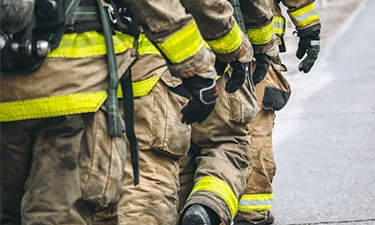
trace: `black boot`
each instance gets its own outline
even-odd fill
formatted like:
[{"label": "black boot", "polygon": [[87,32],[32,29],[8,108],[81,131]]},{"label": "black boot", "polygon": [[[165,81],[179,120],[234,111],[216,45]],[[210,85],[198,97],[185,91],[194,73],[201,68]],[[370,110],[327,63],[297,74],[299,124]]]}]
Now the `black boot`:
[{"label": "black boot", "polygon": [[181,225],[218,225],[222,222],[221,221],[219,217],[213,210],[208,207],[198,204],[193,204],[195,205],[190,206],[185,212],[182,218]]}]

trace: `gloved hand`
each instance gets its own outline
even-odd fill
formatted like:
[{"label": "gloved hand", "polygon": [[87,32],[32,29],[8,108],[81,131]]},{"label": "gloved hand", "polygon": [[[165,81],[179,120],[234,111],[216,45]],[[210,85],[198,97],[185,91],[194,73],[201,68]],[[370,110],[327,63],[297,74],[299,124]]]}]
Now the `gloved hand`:
[{"label": "gloved hand", "polygon": [[192,77],[182,79],[182,86],[189,94],[189,98],[190,100],[187,106],[184,107],[181,111],[183,115],[182,120],[183,123],[190,124],[195,122],[202,123],[209,115],[213,110],[215,106],[216,100],[218,96],[218,88],[215,80],[203,78],[197,75]]},{"label": "gloved hand", "polygon": [[[249,63],[243,63],[237,60],[229,63],[233,70],[230,78],[227,82],[225,88],[225,89],[228,93],[232,93],[236,91],[240,88],[241,88],[249,71]],[[228,63],[226,63],[216,60],[215,65],[216,72],[220,75],[224,74],[225,70],[225,69],[228,65]]]},{"label": "gloved hand", "polygon": [[298,44],[298,48],[296,54],[297,59],[302,59],[305,55],[306,53],[306,56],[300,63],[298,67],[300,72],[308,73],[311,69],[315,62],[318,57],[318,56],[320,49],[320,29],[312,32],[308,34],[301,36]]},{"label": "gloved hand", "polygon": [[255,71],[254,71],[252,76],[254,84],[254,86],[263,80],[267,73],[269,68],[270,64],[271,57],[264,53],[260,53],[262,54],[254,54],[254,58],[257,60],[255,62],[256,66]]}]

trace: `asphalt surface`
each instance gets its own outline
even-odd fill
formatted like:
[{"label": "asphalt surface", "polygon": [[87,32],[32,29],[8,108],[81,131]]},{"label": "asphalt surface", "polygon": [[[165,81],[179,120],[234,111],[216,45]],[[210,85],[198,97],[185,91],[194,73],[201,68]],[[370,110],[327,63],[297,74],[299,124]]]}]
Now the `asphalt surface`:
[{"label": "asphalt surface", "polygon": [[[375,44],[375,0],[364,0],[345,22],[322,50],[319,58],[313,70],[307,75],[299,73],[287,72],[286,76],[292,86],[292,96],[286,107],[277,113],[274,131],[274,148],[277,167],[276,176],[274,180],[274,201],[273,210],[276,217],[275,225],[332,224],[375,225]],[[294,61],[287,60],[283,62],[289,67],[297,66]]]}]

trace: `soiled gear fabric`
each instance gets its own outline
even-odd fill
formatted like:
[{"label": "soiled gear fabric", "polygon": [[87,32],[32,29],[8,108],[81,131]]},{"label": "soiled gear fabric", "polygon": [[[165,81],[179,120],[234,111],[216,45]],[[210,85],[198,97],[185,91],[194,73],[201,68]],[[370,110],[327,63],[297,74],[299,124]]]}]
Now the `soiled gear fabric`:
[{"label": "soiled gear fabric", "polygon": [[254,83],[255,85],[263,79],[266,75],[267,70],[270,65],[269,60],[273,58],[277,58],[274,50],[277,46],[273,20],[272,3],[271,1],[253,0],[239,0],[242,13],[244,20],[245,27],[247,35],[249,40],[252,45],[254,52],[254,56],[256,59],[255,64],[257,64],[256,70],[254,71],[253,76]]},{"label": "soiled gear fabric", "polygon": [[251,137],[247,126],[249,122],[253,120],[258,109],[255,98],[255,93],[252,84],[246,84],[239,90],[231,94],[225,92],[224,87],[226,82],[229,78],[227,73],[218,78],[218,84],[221,92],[215,109],[202,124],[192,124],[192,143],[188,154],[180,159],[180,186],[181,184],[179,207],[180,216],[183,215],[184,210],[193,204],[199,204],[204,205],[214,210],[224,223],[228,225],[230,224],[237,210],[238,199],[243,192],[250,172],[251,160],[249,149]]},{"label": "soiled gear fabric", "polygon": [[[293,1],[283,0],[282,3],[288,8],[287,12],[290,18],[295,26],[297,35],[299,37],[298,48],[296,52],[296,57],[301,60],[298,68],[300,72],[309,73],[316,61],[318,57],[320,50],[320,35],[321,27],[319,15],[316,9],[315,4],[313,0],[299,1],[297,2]],[[274,3],[278,5],[277,1]]]},{"label": "soiled gear fabric", "polygon": [[[272,182],[275,175],[276,167],[273,154],[272,139],[272,131],[275,120],[275,115],[276,111],[281,110],[288,102],[291,92],[288,82],[281,73],[282,65],[279,59],[272,57],[272,63],[264,80],[256,86],[256,90],[259,107],[261,108],[254,122],[250,123],[250,129],[252,133],[252,139],[251,150],[254,163],[253,163],[251,175],[246,190],[239,203],[239,210],[234,221],[260,221],[266,219],[270,212],[273,200],[273,195]],[[289,0],[272,0],[275,14],[281,16],[278,4],[281,2],[288,7],[288,13],[296,27],[298,32],[320,24],[314,5],[314,0],[303,0],[299,1]],[[283,35],[283,31],[279,33]]]},{"label": "soiled gear fabric", "polygon": [[254,54],[266,53],[274,44],[274,27],[272,22],[273,20],[272,5],[271,1],[253,0],[240,0],[240,4],[242,13],[244,20],[246,30],[249,40],[252,45],[254,50]]},{"label": "soiled gear fabric", "polygon": [[300,31],[315,25],[320,24],[319,16],[316,10],[315,4],[315,0],[303,0],[299,1],[289,0],[275,0],[275,4],[279,4],[281,2],[288,8],[287,12],[293,23],[298,31]]},{"label": "soiled gear fabric", "polygon": [[[125,168],[125,177],[120,198],[115,207],[111,210],[97,212],[95,224],[108,224],[117,220],[116,224],[126,225],[143,224],[175,224],[177,219],[178,192],[179,188],[178,171],[178,159],[187,152],[189,147],[191,130],[190,126],[181,122],[181,108],[188,103],[188,99],[174,93],[168,88],[177,86],[181,84],[181,80],[171,76],[168,70],[164,59],[153,45],[142,34],[138,42],[140,57],[132,67],[133,89],[141,82],[150,81],[155,81],[149,90],[142,95],[135,95],[134,101],[135,113],[135,130],[139,143],[140,183],[135,187],[132,181],[133,173],[129,156]],[[113,220],[108,220],[111,216]]]},{"label": "soiled gear fabric", "polygon": [[[157,76],[161,76],[161,80],[156,84],[148,95],[134,99],[135,109],[135,123],[136,133],[139,140],[140,156],[140,185],[134,186],[131,181],[132,171],[129,163],[125,169],[125,182],[122,187],[122,193],[119,205],[119,224],[123,225],[144,224],[175,224],[177,216],[177,207],[179,185],[178,176],[178,159],[188,151],[191,130],[189,126],[181,122],[181,109],[189,100],[170,91],[169,86],[177,85],[181,81],[174,79],[170,75],[163,58],[159,55],[145,55],[137,62],[133,68],[133,74],[144,74],[146,77],[150,75]],[[155,69],[151,72],[144,69],[146,63],[149,67],[153,66]]]},{"label": "soiled gear fabric", "polygon": [[217,72],[210,72],[213,65],[210,62],[210,56],[209,52],[204,46],[204,41],[196,23],[191,15],[186,13],[184,8],[181,4],[179,0],[164,0],[160,1],[136,0],[121,0],[125,3],[128,4],[130,8],[140,25],[142,26],[147,37],[161,52],[166,59],[168,67],[172,75],[181,78],[188,78],[196,75],[210,79],[215,79]]},{"label": "soiled gear fabric", "polygon": [[276,42],[278,46],[280,54],[281,53],[286,52],[286,48],[284,38],[285,33],[286,29],[286,21],[285,17],[284,17],[278,0],[274,0],[273,9],[273,13],[274,15],[273,19],[275,32],[276,38]]},{"label": "soiled gear fabric", "polygon": [[[106,100],[106,90],[109,82],[104,36],[96,31],[89,31],[84,33],[64,35],[59,47],[50,53],[45,61],[37,71],[26,73],[1,73],[0,80],[1,161],[1,224],[78,224],[92,224],[94,208],[104,208],[115,202],[119,195],[124,172],[127,148],[125,136],[110,138],[108,132]],[[134,59],[131,52],[132,45],[126,45],[127,35],[115,34],[114,38],[118,73],[121,77]],[[76,48],[77,44],[89,45],[91,48]],[[122,119],[119,119],[121,130],[125,129]]]},{"label": "soiled gear fabric", "polygon": [[[106,114],[104,107],[94,113],[63,116],[51,118],[1,123],[1,200],[1,224],[8,224],[19,223],[26,224],[92,224],[92,218],[95,207],[104,207],[114,199],[119,193],[119,183],[124,174],[120,168],[124,167],[125,159],[124,154],[125,138],[110,138],[107,133]],[[102,199],[103,204],[98,204],[97,199]]]},{"label": "soiled gear fabric", "polygon": [[233,16],[233,8],[228,0],[219,0],[215,1],[209,0],[181,0],[182,5],[186,8],[187,12],[192,14],[196,22],[203,37],[220,62],[231,62],[238,60],[243,63],[246,63],[251,61],[253,57],[253,52],[252,47]]},{"label": "soiled gear fabric", "polygon": [[289,84],[285,78],[281,73],[278,66],[272,62],[265,79],[255,86],[258,104],[260,109],[254,121],[249,124],[249,128],[252,135],[251,142],[251,155],[253,162],[250,176],[244,193],[239,201],[238,212],[234,221],[258,221],[266,219],[272,206],[273,194],[272,182],[276,171],[276,166],[274,158],[272,142],[272,132],[275,120],[275,112],[282,109],[287,103],[289,99],[291,91]]},{"label": "soiled gear fabric", "polygon": [[[207,0],[202,1],[200,0],[181,0],[182,5],[185,7],[187,12],[192,14],[198,26],[201,33],[207,44],[216,56],[215,68],[219,76],[222,75],[226,67],[230,65],[233,70],[233,75],[225,87],[228,92],[234,92],[243,85],[247,71],[249,62],[253,60],[253,49],[244,32],[234,18],[234,11],[232,6],[228,0],[215,0],[217,1]],[[223,68],[221,69],[217,69],[219,64]]]}]

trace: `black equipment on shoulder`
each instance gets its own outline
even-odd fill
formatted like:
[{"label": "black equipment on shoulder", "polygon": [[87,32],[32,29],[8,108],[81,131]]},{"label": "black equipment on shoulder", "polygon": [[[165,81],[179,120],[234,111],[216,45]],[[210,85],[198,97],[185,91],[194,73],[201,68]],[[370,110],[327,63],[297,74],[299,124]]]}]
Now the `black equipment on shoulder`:
[{"label": "black equipment on shoulder", "polygon": [[25,28],[27,24],[31,21],[33,14],[35,4],[35,0],[0,0],[0,24],[1,30],[5,33],[14,34],[20,31]]},{"label": "black equipment on shoulder", "polygon": [[1,57],[1,71],[32,71],[38,69],[50,51],[58,46],[65,29],[66,22],[68,21],[79,4],[81,0],[35,0],[34,12],[30,23],[28,23],[24,29],[14,34],[7,34],[2,30],[0,34],[0,38],[4,43],[0,45]]},{"label": "black equipment on shoulder", "polygon": [[127,5],[120,1],[113,2],[115,1],[111,0],[104,0],[104,1],[109,4],[103,6],[107,7],[107,9],[109,13],[110,19],[113,25],[114,29],[126,34],[128,34],[135,37],[138,37],[140,33],[139,25],[134,18],[133,14],[132,13]]},{"label": "black equipment on shoulder", "polygon": [[[13,71],[25,72],[37,70],[41,66],[49,52],[59,46],[61,38],[64,33],[79,33],[91,30],[102,30],[103,28],[97,4],[95,0],[35,0],[35,4],[31,21],[19,32],[12,34],[1,28],[0,31],[1,71],[15,72]],[[132,18],[130,11],[123,5],[115,3],[116,5],[110,0],[108,4],[103,5],[106,10],[109,17],[112,29],[135,36],[138,32],[138,26]]]}]

